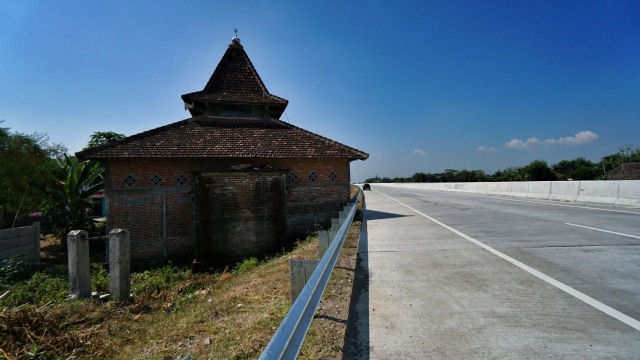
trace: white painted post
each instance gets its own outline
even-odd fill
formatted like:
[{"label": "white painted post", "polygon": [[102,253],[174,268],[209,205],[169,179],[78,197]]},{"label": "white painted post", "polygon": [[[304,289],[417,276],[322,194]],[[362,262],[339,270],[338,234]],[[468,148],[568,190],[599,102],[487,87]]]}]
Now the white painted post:
[{"label": "white painted post", "polygon": [[130,236],[128,231],[124,229],[113,229],[109,234],[109,261],[110,283],[110,295],[116,299],[123,301],[128,301],[130,296]]},{"label": "white painted post", "polygon": [[86,231],[80,230],[72,230],[67,236],[68,257],[69,279],[69,287],[71,296],[75,298],[89,298],[91,294],[90,265],[89,248],[88,235]]}]

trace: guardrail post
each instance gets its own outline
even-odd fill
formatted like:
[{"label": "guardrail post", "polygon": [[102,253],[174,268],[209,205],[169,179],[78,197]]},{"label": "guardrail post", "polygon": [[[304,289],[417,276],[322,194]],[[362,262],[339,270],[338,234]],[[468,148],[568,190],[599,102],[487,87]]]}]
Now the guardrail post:
[{"label": "guardrail post", "polygon": [[[291,294],[292,306],[273,336],[260,356],[260,360],[273,359],[296,359],[305,337],[321,299],[346,238],[349,227],[352,223],[356,208],[350,206],[348,215],[339,228],[335,228],[328,232],[330,239],[329,247],[323,257],[319,260],[306,260],[294,259],[290,260],[291,274]],[[300,280],[294,283],[294,279],[305,279],[306,285],[300,285]],[[362,192],[358,192],[358,199],[362,196]]]},{"label": "guardrail post", "polygon": [[291,300],[291,304],[295,301],[309,279],[318,264],[319,260],[299,259],[290,259],[291,288],[290,292]]},{"label": "guardrail post", "polygon": [[130,241],[129,232],[124,229],[113,229],[109,234],[109,261],[110,283],[110,294],[116,299],[125,301],[129,300],[130,294]]},{"label": "guardrail post", "polygon": [[348,212],[348,205],[346,205],[344,209],[344,211],[339,211],[339,224],[342,225],[342,224],[345,220],[347,216]]},{"label": "guardrail post", "polygon": [[339,219],[337,218],[332,218],[331,221],[331,230],[335,230],[336,231],[338,230],[340,226]]},{"label": "guardrail post", "polygon": [[[348,230],[355,214],[355,208],[351,205],[347,216],[339,227],[334,227],[328,232],[329,240],[329,247],[320,260],[308,260],[294,259],[290,260],[291,274],[291,294],[292,306],[269,343],[261,354],[260,359],[296,359],[300,349],[331,275],[347,235]],[[299,279],[305,279],[306,284],[301,285]],[[326,235],[319,235],[322,240]],[[332,224],[338,219],[332,219]],[[362,196],[360,191],[358,197]]]},{"label": "guardrail post", "polygon": [[82,230],[73,230],[67,235],[68,257],[69,279],[69,287],[71,296],[75,298],[89,298],[91,294],[90,265],[88,233]]},{"label": "guardrail post", "polygon": [[329,236],[329,232],[327,231],[319,231],[318,234],[318,241],[319,239],[318,248],[318,258],[322,258],[326,252],[329,246],[332,237]]},{"label": "guardrail post", "polygon": [[331,243],[336,236],[338,232],[338,229],[334,230],[330,230],[328,231],[329,237],[329,244],[331,244]]}]

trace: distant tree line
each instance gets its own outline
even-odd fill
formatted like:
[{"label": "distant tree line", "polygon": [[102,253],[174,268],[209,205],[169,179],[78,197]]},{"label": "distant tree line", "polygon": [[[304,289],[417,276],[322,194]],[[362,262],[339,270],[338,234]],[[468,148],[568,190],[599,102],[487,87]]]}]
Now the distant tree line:
[{"label": "distant tree line", "polygon": [[397,177],[393,178],[376,176],[365,180],[366,183],[420,182],[429,182],[433,183],[444,182],[494,182],[527,181],[579,180],[605,180],[607,172],[623,164],[632,163],[640,163],[640,146],[634,149],[628,145],[619,148],[618,152],[604,157],[597,163],[581,157],[571,160],[564,160],[550,166],[543,160],[535,160],[522,167],[512,167],[489,174],[482,170],[465,170],[446,169],[441,173],[427,173],[419,172],[409,177]]}]

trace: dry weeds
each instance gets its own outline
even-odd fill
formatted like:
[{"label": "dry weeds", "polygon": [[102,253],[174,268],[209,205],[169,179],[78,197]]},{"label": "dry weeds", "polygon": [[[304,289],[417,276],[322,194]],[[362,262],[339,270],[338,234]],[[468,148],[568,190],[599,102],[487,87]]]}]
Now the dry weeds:
[{"label": "dry weeds", "polygon": [[[270,339],[290,307],[289,292],[289,258],[316,258],[318,238],[312,237],[299,244],[294,251],[266,260],[257,267],[241,274],[231,272],[190,274],[179,284],[170,288],[137,296],[131,304],[91,301],[73,301],[42,308],[31,305],[16,310],[0,309],[0,359],[57,358],[91,359],[98,358],[129,359],[178,359],[190,354],[195,359],[248,359],[257,358]],[[300,359],[341,359],[355,266],[360,224],[354,221],[300,355]]]}]

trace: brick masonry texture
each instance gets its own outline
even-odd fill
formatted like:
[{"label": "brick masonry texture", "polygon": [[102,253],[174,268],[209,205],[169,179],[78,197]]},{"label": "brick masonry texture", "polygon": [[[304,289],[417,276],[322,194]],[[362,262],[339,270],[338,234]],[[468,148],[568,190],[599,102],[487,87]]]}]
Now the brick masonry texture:
[{"label": "brick masonry texture", "polygon": [[258,256],[284,247],[286,232],[284,186],[284,173],[276,171],[261,171],[259,172],[231,172],[203,173],[198,179],[198,201],[200,237],[197,246],[197,259],[233,260],[251,256]]},{"label": "brick masonry texture", "polygon": [[[131,258],[151,258],[165,256],[195,258],[197,238],[201,237],[198,249],[213,258],[238,258],[258,255],[304,237],[319,227],[326,228],[349,198],[349,161],[345,159],[299,159],[224,158],[220,159],[112,159],[106,162],[107,168],[106,194],[108,228],[125,228],[131,232]],[[203,198],[211,204],[200,206],[203,194],[196,187],[196,179],[215,178],[219,181],[209,184],[216,190]],[[213,229],[218,229],[229,236],[223,242]],[[235,171],[231,169],[240,165],[250,165],[249,170]],[[214,221],[212,217],[217,209],[224,209],[229,212],[218,212],[220,218]],[[283,209],[278,208],[279,197],[283,197]],[[276,190],[276,184],[283,187],[283,191]],[[284,213],[284,218],[278,218],[277,213]],[[252,166],[264,170],[251,170]],[[266,186],[270,192],[261,191]],[[226,201],[227,205],[218,208]]]}]

